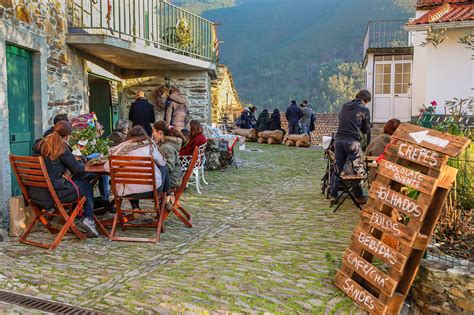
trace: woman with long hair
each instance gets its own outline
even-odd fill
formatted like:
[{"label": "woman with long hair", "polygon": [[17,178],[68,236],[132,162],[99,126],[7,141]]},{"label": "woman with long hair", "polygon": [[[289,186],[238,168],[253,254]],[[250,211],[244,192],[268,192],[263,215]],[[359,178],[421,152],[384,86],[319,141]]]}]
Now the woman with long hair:
[{"label": "woman with long hair", "polygon": [[184,138],[180,131],[174,128],[170,128],[170,126],[164,121],[157,121],[153,126],[153,137],[157,144],[159,150],[166,159],[166,164],[168,171],[170,179],[170,188],[175,188],[180,186],[182,179],[181,165],[179,161],[179,152]]},{"label": "woman with long hair", "polygon": [[[134,126],[127,135],[126,141],[109,150],[109,155],[153,157],[155,164],[155,180],[156,186],[159,191],[169,191],[169,181],[168,172],[166,166],[166,162],[163,156],[159,151],[157,146],[148,136],[145,130],[140,126]],[[134,210],[140,210],[139,199],[148,198],[153,195],[152,186],[129,184],[125,185],[117,185],[117,194],[120,196],[126,196],[137,200],[130,200],[131,205]],[[110,170],[109,162],[107,162],[104,167],[106,171]]]},{"label": "woman with long hair", "polygon": [[277,109],[275,109],[271,115],[270,122],[270,130],[274,131],[275,130],[281,130],[281,122],[280,111]]},{"label": "woman with long hair", "polygon": [[[68,143],[73,130],[71,124],[67,121],[58,121],[54,126],[53,132],[46,137],[36,143],[34,147],[34,153],[43,157],[50,179],[60,201],[64,203],[74,202],[83,196],[87,197],[84,206],[84,217],[78,227],[85,232],[90,237],[97,237],[98,233],[95,226],[93,218],[93,211],[94,201],[92,184],[84,178],[85,172],[85,166],[83,162],[78,160],[72,153]],[[43,188],[32,187],[30,190],[31,197],[38,205],[46,209],[53,208],[53,201],[48,191]]]},{"label": "woman with long hair", "polygon": [[179,155],[192,155],[195,147],[198,147],[208,142],[207,141],[207,140],[203,133],[203,128],[198,120],[191,120],[190,125],[190,131],[189,140],[183,148],[179,151]]},{"label": "woman with long hair", "polygon": [[256,124],[257,132],[262,132],[268,130],[270,130],[270,118],[269,113],[267,109],[264,109],[260,114],[257,119]]}]

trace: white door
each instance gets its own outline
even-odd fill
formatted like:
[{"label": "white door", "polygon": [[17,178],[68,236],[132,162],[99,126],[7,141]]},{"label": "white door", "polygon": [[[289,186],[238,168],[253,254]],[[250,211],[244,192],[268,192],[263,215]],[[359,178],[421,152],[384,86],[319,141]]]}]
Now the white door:
[{"label": "white door", "polygon": [[375,56],[375,73],[373,105],[373,122],[384,123],[392,118],[397,118],[403,121],[409,121],[411,118],[411,83],[412,55],[394,55],[390,56]]}]

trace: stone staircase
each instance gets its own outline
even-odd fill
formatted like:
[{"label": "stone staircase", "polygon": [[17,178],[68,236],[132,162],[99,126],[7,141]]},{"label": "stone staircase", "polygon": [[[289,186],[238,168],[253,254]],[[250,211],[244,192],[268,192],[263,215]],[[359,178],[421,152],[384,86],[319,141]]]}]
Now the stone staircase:
[{"label": "stone staircase", "polygon": [[383,134],[383,128],[385,124],[383,123],[372,123],[371,132],[371,140],[372,140],[376,137],[381,134]]}]

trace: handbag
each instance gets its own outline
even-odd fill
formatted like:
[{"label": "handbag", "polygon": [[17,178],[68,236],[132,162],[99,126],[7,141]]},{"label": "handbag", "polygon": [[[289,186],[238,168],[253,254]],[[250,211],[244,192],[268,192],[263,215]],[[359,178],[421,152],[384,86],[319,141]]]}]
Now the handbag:
[{"label": "handbag", "polygon": [[25,206],[25,204],[23,196],[18,196],[14,197],[11,197],[9,202],[10,206],[10,227],[9,232],[10,236],[14,237],[18,237],[22,235],[30,223],[34,220],[35,216],[34,212],[30,206]]}]

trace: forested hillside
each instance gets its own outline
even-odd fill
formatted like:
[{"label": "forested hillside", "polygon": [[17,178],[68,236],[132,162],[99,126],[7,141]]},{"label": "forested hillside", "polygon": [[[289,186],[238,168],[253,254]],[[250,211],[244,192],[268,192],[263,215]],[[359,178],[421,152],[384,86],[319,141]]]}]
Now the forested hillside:
[{"label": "forested hillside", "polygon": [[220,39],[225,42],[221,45],[220,62],[228,65],[232,71],[240,95],[243,100],[262,108],[285,108],[291,99],[309,99],[318,111],[334,111],[346,99],[352,97],[355,91],[363,86],[363,72],[359,64],[363,57],[363,43],[367,22],[371,20],[396,19],[407,19],[413,15],[413,0],[262,0],[216,1],[180,0],[187,3],[189,9],[197,5],[218,5],[221,1],[232,7],[203,12],[205,17],[222,25],[219,29]]}]

